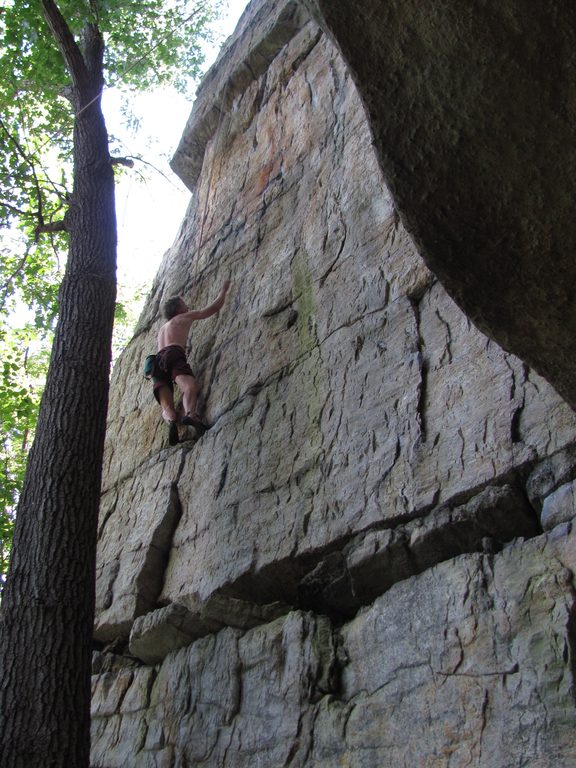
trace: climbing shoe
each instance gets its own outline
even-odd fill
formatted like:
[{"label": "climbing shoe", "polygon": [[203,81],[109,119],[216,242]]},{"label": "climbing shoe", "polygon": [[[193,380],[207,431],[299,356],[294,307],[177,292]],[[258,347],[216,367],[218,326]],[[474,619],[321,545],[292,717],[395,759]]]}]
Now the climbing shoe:
[{"label": "climbing shoe", "polygon": [[182,417],[181,422],[183,425],[187,425],[192,426],[201,433],[203,433],[209,429],[210,427],[198,418],[190,415],[186,415]]},{"label": "climbing shoe", "polygon": [[178,426],[176,421],[168,421],[169,429],[168,438],[170,446],[176,445],[179,441]]}]

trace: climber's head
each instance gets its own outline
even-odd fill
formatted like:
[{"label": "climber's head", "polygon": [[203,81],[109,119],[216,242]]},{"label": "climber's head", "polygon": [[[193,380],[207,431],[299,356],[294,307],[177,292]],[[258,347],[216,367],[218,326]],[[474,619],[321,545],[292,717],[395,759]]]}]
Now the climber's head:
[{"label": "climber's head", "polygon": [[177,315],[188,311],[188,307],[180,296],[169,298],[164,304],[163,307],[163,312],[164,316],[168,321]]}]

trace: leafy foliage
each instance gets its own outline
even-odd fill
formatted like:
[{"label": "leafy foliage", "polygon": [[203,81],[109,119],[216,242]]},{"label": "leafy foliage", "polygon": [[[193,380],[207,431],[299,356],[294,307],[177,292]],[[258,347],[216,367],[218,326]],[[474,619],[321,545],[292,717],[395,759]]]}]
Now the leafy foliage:
[{"label": "leafy foliage", "polygon": [[0,330],[0,430],[2,434],[0,451],[0,585],[6,573],[11,545],[16,506],[23,479],[29,447],[33,439],[39,404],[49,360],[50,339],[40,334],[33,326],[27,325],[17,330],[5,325]]},{"label": "leafy foliage", "polygon": [[[70,93],[70,79],[60,53],[49,32],[38,0],[0,0],[0,226],[15,226],[25,234],[27,245],[0,274],[0,286],[12,279],[14,269],[22,261],[33,270],[39,261],[55,261],[46,244],[39,244],[39,232],[53,228],[61,221],[70,202],[73,112],[67,97]],[[209,37],[209,25],[216,16],[220,3],[207,0],[146,0],[60,0],[59,7],[71,30],[80,41],[86,24],[97,24],[105,39],[105,74],[107,86],[120,87],[129,102],[130,89],[143,90],[170,84],[183,91],[190,90],[204,60],[199,41]],[[66,247],[65,238],[60,233],[50,245],[57,251]]]},{"label": "leafy foliage", "polygon": [[143,307],[144,301],[148,292],[147,286],[145,284],[128,289],[123,286],[119,286],[119,294],[117,299],[115,311],[114,328],[112,343],[112,360],[114,364],[123,350],[127,345],[132,337],[137,323],[138,317]]},{"label": "leafy foliage", "polygon": [[[0,444],[0,591],[7,572],[17,503],[22,485],[29,449],[33,441],[39,406],[49,364],[52,333],[29,323],[24,323],[19,327],[11,327],[4,318],[0,323],[0,432],[2,436]],[[145,287],[141,286],[131,291],[122,287],[116,307],[114,334],[112,342],[113,360],[117,358],[130,339],[146,293]]]}]

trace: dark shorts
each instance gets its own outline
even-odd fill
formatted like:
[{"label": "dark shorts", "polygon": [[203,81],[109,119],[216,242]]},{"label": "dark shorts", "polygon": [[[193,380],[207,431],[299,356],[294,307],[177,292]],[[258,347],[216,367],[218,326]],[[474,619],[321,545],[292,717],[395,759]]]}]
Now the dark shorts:
[{"label": "dark shorts", "polygon": [[178,375],[184,375],[195,376],[187,361],[185,351],[182,347],[175,345],[171,345],[159,351],[157,355],[156,362],[152,376],[154,396],[159,403],[159,391],[161,387],[168,386],[173,393],[174,387],[174,381]]}]

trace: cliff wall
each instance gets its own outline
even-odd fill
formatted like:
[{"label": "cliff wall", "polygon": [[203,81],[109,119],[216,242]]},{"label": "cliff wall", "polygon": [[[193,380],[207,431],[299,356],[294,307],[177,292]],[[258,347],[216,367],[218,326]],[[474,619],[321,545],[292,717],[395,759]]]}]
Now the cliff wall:
[{"label": "cliff wall", "polygon": [[[576,471],[576,416],[538,375],[476,331],[427,270],[401,223],[380,172],[362,104],[340,55],[298,3],[254,1],[201,88],[173,164],[194,195],[177,239],[166,255],[134,338],[114,369],[99,538],[93,721],[93,766],[411,766],[576,766],[573,742],[574,546],[572,528]],[[220,316],[194,324],[188,358],[202,386],[205,417],[213,426],[202,438],[184,427],[179,446],[169,447],[160,414],[141,372],[143,358],[155,349],[161,301],[180,293],[195,307],[210,304],[228,275],[233,285]]]},{"label": "cliff wall", "polygon": [[550,0],[545,4],[528,4],[523,0],[495,0],[424,3],[420,0],[301,0],[335,41],[362,96],[379,161],[401,217],[418,244],[419,253],[455,301],[482,331],[542,374],[576,409],[576,322],[571,287],[576,283],[576,219],[572,214],[576,190],[576,145],[572,138],[576,114],[576,7],[572,0]]}]

